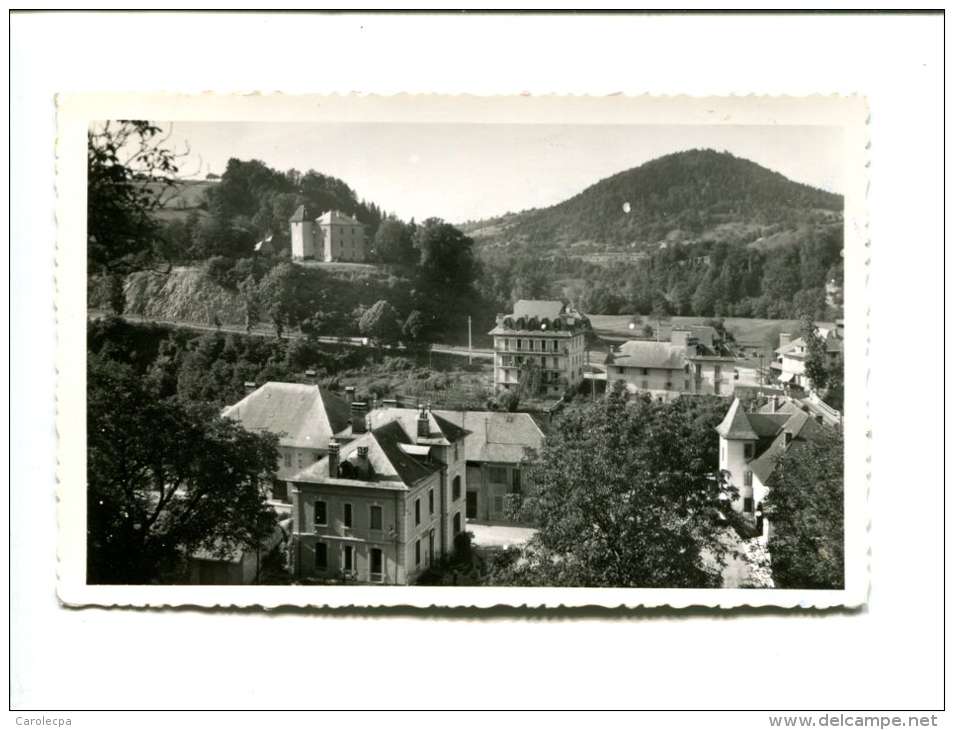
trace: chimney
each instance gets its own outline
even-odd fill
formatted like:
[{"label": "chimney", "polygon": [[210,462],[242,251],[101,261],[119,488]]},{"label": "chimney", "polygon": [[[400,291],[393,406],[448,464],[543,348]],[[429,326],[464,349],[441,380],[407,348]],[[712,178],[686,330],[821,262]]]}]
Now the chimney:
[{"label": "chimney", "polygon": [[777,412],[779,405],[779,399],[777,394],[773,394],[769,400],[770,408],[770,412],[774,414]]},{"label": "chimney", "polygon": [[397,408],[397,399],[382,399],[382,408]]},{"label": "chimney", "polygon": [[333,478],[337,478],[339,474],[340,446],[333,437],[328,444],[328,467],[329,477]]},{"label": "chimney", "polygon": [[244,388],[247,393],[249,393],[255,390],[257,386],[254,381],[245,381],[244,384]]},{"label": "chimney", "polygon": [[427,411],[423,405],[419,412],[417,420],[417,434],[418,438],[425,438],[429,437],[429,421]]},{"label": "chimney", "polygon": [[779,348],[783,347],[787,345],[791,342],[791,333],[779,333]]},{"label": "chimney", "polygon": [[370,466],[368,456],[369,451],[368,446],[359,446],[357,449],[356,465],[359,478],[366,479],[370,476]]},{"label": "chimney", "polygon": [[354,402],[355,394],[355,386],[345,386],[345,398],[346,402],[350,404]]},{"label": "chimney", "polygon": [[365,433],[367,429],[366,419],[367,411],[367,404],[363,402],[353,401],[351,404],[351,418],[352,434],[358,434]]}]

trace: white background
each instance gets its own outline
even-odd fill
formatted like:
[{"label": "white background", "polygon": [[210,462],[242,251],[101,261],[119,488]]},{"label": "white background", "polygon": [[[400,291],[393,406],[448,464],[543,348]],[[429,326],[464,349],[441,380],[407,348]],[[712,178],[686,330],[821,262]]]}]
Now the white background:
[{"label": "white background", "polygon": [[[11,687],[14,716],[63,716],[57,708],[223,708],[532,707],[583,708],[936,709],[942,705],[942,272],[942,19],[937,16],[457,16],[17,15],[11,23],[11,233],[12,377],[11,464]],[[319,615],[296,613],[66,610],[55,598],[53,214],[55,91],[195,91],[561,93],[862,93],[871,106],[871,378],[873,473],[871,485],[872,587],[868,609],[855,613],[706,612],[642,612],[618,617],[449,613],[429,620],[414,614]],[[762,714],[688,718],[691,723],[768,726]],[[166,724],[175,717],[136,717],[136,724]],[[96,717],[96,725],[122,726],[123,716]],[[469,726],[474,719],[457,716],[439,721]],[[675,727],[673,715],[654,720]]]}]

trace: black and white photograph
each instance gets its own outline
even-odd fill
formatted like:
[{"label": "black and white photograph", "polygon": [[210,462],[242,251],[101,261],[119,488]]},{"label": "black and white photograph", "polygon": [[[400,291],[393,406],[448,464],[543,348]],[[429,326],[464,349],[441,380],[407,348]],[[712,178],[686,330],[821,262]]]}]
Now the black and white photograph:
[{"label": "black and white photograph", "polygon": [[946,455],[945,40],[944,10],[597,9],[162,9],[9,12],[9,707],[10,727],[241,730],[266,723],[296,728],[504,730],[602,728],[941,728],[946,707]]},{"label": "black and white photograph", "polygon": [[787,589],[836,592],[845,590],[845,430],[866,417],[846,407],[845,341],[853,324],[845,309],[845,189],[857,176],[850,147],[864,142],[839,124],[719,124],[225,121],[97,118],[86,131],[86,583],[91,586],[221,586],[297,587],[320,605],[331,588],[390,586],[458,588]]}]

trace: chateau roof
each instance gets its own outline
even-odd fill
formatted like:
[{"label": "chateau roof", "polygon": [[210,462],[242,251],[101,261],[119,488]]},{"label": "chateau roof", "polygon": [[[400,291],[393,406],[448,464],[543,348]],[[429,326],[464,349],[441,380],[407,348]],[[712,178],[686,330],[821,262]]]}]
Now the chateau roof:
[{"label": "chateau roof", "polygon": [[420,410],[414,408],[389,407],[372,410],[370,414],[371,425],[373,429],[391,422],[399,422],[405,432],[413,436],[412,443],[446,446],[463,439],[465,432],[457,425],[429,409],[425,410],[428,421],[428,437],[417,437],[417,424]]},{"label": "chateau roof", "polygon": [[338,210],[331,210],[326,212],[317,218],[317,222],[324,224],[346,225],[359,226],[363,225],[356,219]]},{"label": "chateau roof", "polygon": [[222,415],[237,421],[245,428],[252,431],[266,431],[280,436],[280,443],[284,446],[324,449],[332,436],[347,427],[350,422],[350,406],[340,398],[316,385],[276,382],[267,382],[235,404],[226,408]]},{"label": "chateau roof", "polygon": [[307,210],[306,211],[306,206],[302,204],[297,207],[290,219],[290,222],[302,222],[306,220],[310,220],[310,217]]}]

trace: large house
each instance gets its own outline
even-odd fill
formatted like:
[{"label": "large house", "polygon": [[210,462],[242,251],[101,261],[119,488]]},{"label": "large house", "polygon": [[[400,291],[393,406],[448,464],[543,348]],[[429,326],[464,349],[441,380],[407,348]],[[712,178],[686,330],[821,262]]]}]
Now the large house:
[{"label": "large house", "polygon": [[531,416],[525,413],[514,413],[494,411],[441,411],[437,414],[458,425],[465,433],[464,442],[466,465],[466,519],[499,522],[513,522],[513,516],[509,509],[512,500],[519,502],[526,485],[523,462],[530,449],[539,451],[543,446],[544,434]]},{"label": "large house", "polygon": [[[233,405],[226,408],[222,415],[237,421],[247,430],[258,432],[268,432],[279,436],[279,462],[271,496],[277,503],[290,503],[285,483],[290,477],[317,461],[327,453],[328,444],[332,436],[346,438],[351,426],[353,405],[318,385],[278,382],[267,382]],[[358,417],[363,419],[362,404],[357,404]],[[353,388],[346,397],[353,400]]]},{"label": "large house", "polygon": [[291,248],[293,260],[314,260],[328,262],[340,261],[351,262],[364,262],[368,256],[365,226],[354,218],[336,210],[329,211],[316,218],[311,217],[305,205],[300,205],[290,218]]},{"label": "large house", "polygon": [[428,409],[419,409],[409,419],[405,413],[380,413],[368,418],[368,430],[352,434],[352,440],[344,444],[329,440],[327,456],[290,478],[292,505],[292,527],[289,550],[292,574],[298,579],[337,579],[386,584],[408,584],[453,548],[453,538],[464,529],[464,455],[462,430]]},{"label": "large house", "polygon": [[497,325],[488,333],[494,337],[494,387],[497,392],[516,388],[521,381],[522,374],[532,365],[539,369],[539,388],[542,395],[559,395],[568,387],[574,385],[583,379],[586,334],[589,330],[589,322],[583,315],[570,309],[561,301],[531,300],[518,300],[512,313],[497,315]]},{"label": "large house", "polygon": [[710,394],[728,396],[732,394],[735,382],[735,358],[714,354],[711,348],[700,343],[686,331],[672,330],[670,343],[645,340],[629,340],[608,354],[605,363],[607,383],[622,379],[630,392],[641,392],[665,400],[671,400],[685,394]]},{"label": "large house", "polygon": [[734,510],[753,520],[759,531],[763,542],[767,541],[771,535],[768,520],[762,518],[762,504],[772,485],[771,479],[778,457],[784,452],[816,437],[825,426],[820,423],[822,417],[813,415],[794,399],[772,396],[766,405],[747,413],[738,398],[734,400],[723,420],[716,429],[719,436],[719,469],[726,474],[729,483],[737,488],[739,495],[732,505]]},{"label": "large house", "polygon": [[[789,333],[779,333],[779,346],[775,351],[775,359],[770,367],[780,383],[789,387],[793,386],[809,392],[813,386],[805,373],[805,363],[807,356],[807,344],[804,337],[798,337],[793,339]],[[826,355],[830,361],[843,352],[843,342],[844,336],[843,325],[839,323],[834,327],[818,327],[818,335],[825,343]]]}]

